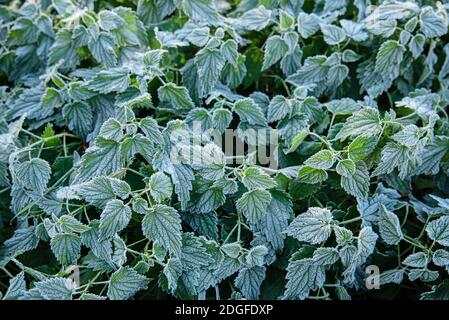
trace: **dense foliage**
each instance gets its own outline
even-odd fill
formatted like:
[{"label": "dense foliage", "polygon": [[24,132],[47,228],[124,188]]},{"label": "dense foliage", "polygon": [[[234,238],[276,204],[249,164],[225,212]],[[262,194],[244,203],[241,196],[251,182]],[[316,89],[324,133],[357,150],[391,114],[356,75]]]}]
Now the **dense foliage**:
[{"label": "dense foliage", "polygon": [[[449,121],[446,109],[449,99],[448,3],[428,0],[240,0],[43,0],[39,1],[14,1],[0,7],[0,295],[7,299],[243,299],[361,299],[372,298],[449,299]],[[209,155],[204,162],[173,162],[169,150],[178,143],[170,138],[178,131],[197,139],[211,127],[224,134],[228,128],[240,133],[252,128],[278,135],[278,167],[270,167],[254,161],[257,153],[229,157],[213,140],[194,145],[193,153]],[[192,127],[197,122],[202,124],[199,132]]]}]

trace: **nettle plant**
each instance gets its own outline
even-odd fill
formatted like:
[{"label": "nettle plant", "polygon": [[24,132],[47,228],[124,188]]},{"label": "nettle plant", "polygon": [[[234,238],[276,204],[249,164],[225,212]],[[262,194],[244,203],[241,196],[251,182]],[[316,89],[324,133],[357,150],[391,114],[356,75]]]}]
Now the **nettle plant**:
[{"label": "nettle plant", "polygon": [[[126,0],[120,1],[46,0],[38,1],[13,1],[0,7],[0,293],[4,299],[108,299],[356,299],[376,298],[449,299],[449,122],[446,109],[449,99],[448,9],[447,1],[307,0]],[[246,143],[243,154],[229,154],[217,139],[202,139],[213,128],[223,138],[230,129]],[[245,135],[250,130],[275,136],[276,166],[257,161],[261,148],[248,152],[249,145],[273,145],[273,140]]]}]

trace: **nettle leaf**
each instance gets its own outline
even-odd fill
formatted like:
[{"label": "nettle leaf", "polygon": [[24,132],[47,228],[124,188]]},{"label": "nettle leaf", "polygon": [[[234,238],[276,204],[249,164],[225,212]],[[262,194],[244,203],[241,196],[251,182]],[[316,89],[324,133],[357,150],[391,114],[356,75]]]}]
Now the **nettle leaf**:
[{"label": "nettle leaf", "polygon": [[256,168],[247,168],[243,173],[242,183],[244,184],[246,188],[251,189],[268,189],[272,188],[276,186],[276,182],[267,174],[262,171],[262,169]]},{"label": "nettle leaf", "polygon": [[102,125],[100,130],[99,135],[107,139],[115,140],[116,141],[120,141],[123,137],[123,129],[121,123],[115,119],[111,118],[106,121]]},{"label": "nettle leaf", "polygon": [[86,138],[93,128],[93,112],[91,107],[86,103],[80,102],[76,102],[64,106],[62,112],[64,117],[68,122],[68,127],[83,138]]},{"label": "nettle leaf", "polygon": [[250,98],[246,98],[238,101],[234,104],[233,110],[240,116],[241,120],[253,125],[257,125],[266,126],[266,119],[260,107],[256,104],[254,100]]},{"label": "nettle leaf", "polygon": [[416,268],[425,268],[429,262],[429,260],[426,254],[422,252],[417,252],[419,253],[412,254],[406,257],[403,261],[404,265]]},{"label": "nettle leaf", "polygon": [[398,217],[394,213],[390,211],[382,204],[380,208],[379,227],[381,237],[387,244],[394,245],[398,244],[403,238],[403,235]]},{"label": "nettle leaf", "polygon": [[352,176],[356,173],[356,166],[354,162],[350,159],[344,159],[340,161],[339,161],[336,167],[336,169],[337,173],[344,177],[346,177],[348,178]]},{"label": "nettle leaf", "polygon": [[139,127],[145,135],[148,138],[155,144],[159,142],[163,139],[162,135],[158,127],[158,124],[156,120],[152,118],[148,117],[141,119],[140,124],[139,122]]},{"label": "nettle leaf", "polygon": [[53,252],[60,263],[64,265],[69,265],[74,263],[80,254],[81,244],[81,240],[79,236],[73,234],[67,233],[63,233],[55,236],[51,239],[50,245]]},{"label": "nettle leaf", "polygon": [[337,139],[344,140],[348,137],[353,137],[357,136],[366,137],[376,136],[381,133],[382,128],[382,124],[378,110],[370,107],[366,107],[361,110],[355,113],[350,117],[347,120],[343,127],[339,132],[336,137]]},{"label": "nettle leaf", "polygon": [[439,37],[445,35],[448,31],[448,20],[447,13],[444,11],[435,12],[433,8],[429,6],[425,6],[427,7],[422,8],[419,19],[420,27],[421,31],[425,36],[430,38],[435,37]]},{"label": "nettle leaf", "polygon": [[246,192],[238,200],[236,203],[237,210],[243,214],[247,218],[249,222],[254,224],[261,219],[266,212],[266,210],[271,200],[271,195],[268,191],[261,189],[257,189]]},{"label": "nettle leaf", "polygon": [[427,225],[426,229],[427,235],[428,233],[429,238],[435,241],[444,246],[449,246],[449,217],[442,217],[440,218],[432,221]]},{"label": "nettle leaf", "polygon": [[378,142],[378,138],[376,137],[367,137],[359,136],[352,141],[348,147],[348,155],[350,159],[356,162],[357,161],[364,160],[373,151],[376,146]]},{"label": "nettle leaf", "polygon": [[130,84],[130,77],[128,69],[122,67],[118,68],[114,68],[106,70],[103,70],[97,73],[94,78],[87,83],[87,88],[101,93],[122,92],[126,90]]},{"label": "nettle leaf", "polygon": [[333,25],[327,24],[321,24],[320,26],[321,30],[323,33],[325,42],[330,45],[336,45],[341,43],[345,41],[346,39],[346,35],[345,31],[341,28]]},{"label": "nettle leaf", "polygon": [[260,294],[260,287],[266,275],[266,268],[262,266],[256,266],[249,268],[244,268],[240,270],[235,280],[235,286],[241,291],[245,298],[250,299],[258,299]]},{"label": "nettle leaf", "polygon": [[96,206],[101,207],[105,206],[108,201],[114,199],[115,197],[119,197],[123,199],[127,198],[131,191],[130,185],[124,181],[112,178],[104,177],[99,177],[93,179],[89,182],[78,185],[72,186],[76,193],[82,197],[88,202]]},{"label": "nettle leaf", "polygon": [[116,66],[117,62],[117,58],[116,54],[114,50],[115,45],[115,41],[113,37],[108,33],[104,32],[100,32],[89,39],[88,46],[89,50],[97,61],[102,63],[105,67],[112,67]]},{"label": "nettle leaf", "polygon": [[188,90],[184,87],[178,86],[173,83],[168,83],[158,89],[158,93],[159,99],[163,102],[167,102],[171,104],[175,109],[190,109],[194,107],[194,104],[189,94]]},{"label": "nettle leaf", "polygon": [[72,300],[73,295],[76,289],[76,285],[71,279],[59,278],[49,278],[35,283],[35,287],[40,296],[42,296],[46,300]]},{"label": "nettle leaf", "polygon": [[282,119],[288,115],[291,109],[291,106],[289,100],[283,96],[275,96],[271,101],[268,108],[268,113],[267,118],[270,123],[273,122],[278,121]]},{"label": "nettle leaf", "polygon": [[121,168],[123,164],[123,160],[121,156],[120,148],[120,144],[115,141],[106,139],[100,137],[95,140],[95,147],[88,149],[81,159],[79,166],[79,170],[74,180],[75,183],[85,182],[95,177],[111,174]]},{"label": "nettle leaf", "polygon": [[225,62],[225,58],[219,49],[213,49],[205,48],[198,53],[195,58],[195,63],[197,67],[199,80],[201,79],[203,94],[205,97],[210,93],[217,83],[219,79],[221,70],[224,66]]},{"label": "nettle leaf", "polygon": [[318,248],[313,254],[312,258],[314,263],[316,263],[319,265],[331,265],[335,263],[339,260],[339,253],[337,249],[333,248]]},{"label": "nettle leaf", "polygon": [[391,71],[398,68],[403,59],[404,54],[406,50],[405,47],[398,42],[393,40],[390,40],[383,43],[380,48],[377,54],[376,60],[375,71],[381,74],[388,72],[393,72]]},{"label": "nettle leaf", "polygon": [[287,230],[287,234],[297,239],[297,240],[307,242],[313,244],[318,244],[322,243],[327,240],[330,236],[332,231],[332,225],[333,221],[331,212],[329,210],[320,208],[308,208],[310,209],[306,212],[297,216],[290,225]]},{"label": "nettle leaf", "polygon": [[309,184],[316,184],[327,180],[328,179],[328,175],[326,171],[322,169],[318,169],[311,166],[302,166],[299,168],[298,175],[298,179],[303,182]]},{"label": "nettle leaf", "polygon": [[169,199],[172,195],[173,187],[170,178],[162,172],[157,172],[150,177],[148,184],[150,191],[151,196],[159,203],[165,199]]},{"label": "nettle leaf", "polygon": [[34,158],[30,160],[20,163],[15,166],[15,174],[20,184],[27,188],[29,188],[42,194],[47,187],[48,181],[49,183],[51,173],[51,169],[47,161],[39,158]]},{"label": "nettle leaf", "polygon": [[167,249],[172,255],[180,256],[182,243],[181,240],[181,222],[179,214],[174,208],[163,205],[156,205],[151,207],[142,221],[142,230],[145,236],[150,240]]},{"label": "nettle leaf", "polygon": [[110,200],[106,205],[104,209],[101,214],[100,223],[100,239],[106,239],[111,238],[118,232],[124,229],[128,224],[131,218],[131,211],[130,207],[126,205],[120,200]]},{"label": "nettle leaf", "polygon": [[438,266],[445,266],[449,265],[449,252],[443,249],[439,249],[435,251],[432,258],[433,263]]},{"label": "nettle leaf", "polygon": [[308,14],[304,12],[300,12],[297,19],[298,26],[298,30],[302,37],[306,39],[308,38],[317,32],[320,28],[321,18],[314,14]]},{"label": "nettle leaf", "polygon": [[325,271],[323,267],[314,263],[312,259],[297,259],[290,262],[287,268],[287,274],[286,279],[288,280],[284,294],[283,299],[304,299],[308,297],[311,291],[314,291],[323,286],[325,279]]},{"label": "nettle leaf", "polygon": [[26,284],[24,274],[24,272],[22,271],[14,277],[15,278],[10,279],[8,289],[5,294],[3,298],[3,300],[17,300],[21,299],[24,295],[27,289],[26,288]]},{"label": "nettle leaf", "polygon": [[284,40],[278,35],[274,35],[269,38],[265,44],[264,57],[262,68],[263,71],[267,69],[279,61],[285,54],[288,49],[288,47]]},{"label": "nettle leaf", "polygon": [[322,169],[324,170],[329,169],[332,167],[336,160],[334,154],[329,150],[322,150],[317,153],[309,158],[304,162],[304,164],[314,168],[317,169]]},{"label": "nettle leaf", "polygon": [[149,280],[144,276],[138,273],[131,268],[126,266],[121,268],[112,274],[109,281],[107,295],[109,299],[114,300],[125,300],[130,298],[137,292],[146,288],[148,284]]},{"label": "nettle leaf", "polygon": [[228,109],[222,108],[218,108],[213,112],[212,119],[215,128],[217,128],[220,132],[224,132],[229,126],[232,120],[232,114]]},{"label": "nettle leaf", "polygon": [[250,10],[245,12],[238,20],[238,25],[243,28],[247,30],[251,30],[260,31],[269,25],[272,11],[267,9],[262,5]]},{"label": "nettle leaf", "polygon": [[197,21],[205,22],[210,24],[214,24],[220,21],[219,16],[215,7],[214,1],[210,0],[181,0],[183,10],[192,20]]},{"label": "nettle leaf", "polygon": [[[342,175],[341,180],[341,185],[344,190],[348,193],[352,195],[357,198],[365,198],[368,193],[370,184],[370,177],[369,172],[366,165],[363,161],[358,162],[355,166],[351,160],[344,160],[347,166],[343,170],[343,174],[341,173],[342,165],[339,170],[337,165],[337,172],[340,171],[339,173]],[[353,174],[350,172],[354,170]],[[343,161],[339,163],[340,165]]]}]

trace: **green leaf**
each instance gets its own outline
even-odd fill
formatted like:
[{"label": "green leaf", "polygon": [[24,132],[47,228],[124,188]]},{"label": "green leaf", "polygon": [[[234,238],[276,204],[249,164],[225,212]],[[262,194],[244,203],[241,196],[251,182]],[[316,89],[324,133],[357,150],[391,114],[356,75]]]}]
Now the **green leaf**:
[{"label": "green leaf", "polygon": [[151,176],[148,185],[150,192],[151,196],[159,203],[166,199],[171,198],[173,190],[172,184],[170,178],[162,172],[157,172]]},{"label": "green leaf", "polygon": [[298,175],[298,179],[302,182],[309,184],[316,184],[327,180],[328,179],[328,175],[326,171],[321,169],[317,169],[310,166],[302,166],[299,168]]},{"label": "green leaf", "polygon": [[81,159],[76,177],[74,178],[74,182],[77,183],[85,182],[93,178],[104,175],[108,175],[116,171],[122,167],[123,161],[120,150],[120,144],[115,141],[105,139],[100,137],[95,140],[95,148],[89,148]]},{"label": "green leaf", "polygon": [[94,78],[87,83],[87,88],[96,91],[100,93],[121,92],[125,91],[129,87],[130,83],[130,78],[128,69],[123,67],[119,67],[101,71],[96,74]]},{"label": "green leaf", "polygon": [[189,94],[188,90],[184,87],[178,86],[173,83],[167,83],[158,89],[158,93],[159,99],[163,102],[167,102],[171,104],[175,109],[190,109],[194,107],[194,104]]},{"label": "green leaf", "polygon": [[330,112],[336,115],[341,115],[350,114],[359,111],[361,107],[357,102],[353,100],[348,98],[344,98],[344,99],[337,100],[333,100],[325,104],[325,105]]},{"label": "green leaf", "polygon": [[50,245],[53,252],[59,262],[63,265],[68,265],[72,264],[79,258],[80,254],[81,244],[81,240],[79,236],[72,234],[67,233],[63,233],[55,236],[51,239]]},{"label": "green leaf", "polygon": [[131,268],[127,266],[121,268],[113,273],[109,281],[107,296],[112,300],[124,300],[128,299],[133,296],[137,292],[146,288],[148,284],[149,280],[145,276],[141,275]]},{"label": "green leaf", "polygon": [[215,109],[212,115],[212,120],[215,128],[219,130],[222,133],[228,128],[232,120],[232,114],[228,109],[222,108],[219,108]]},{"label": "green leaf", "polygon": [[287,280],[286,289],[283,296],[283,300],[292,299],[300,299],[302,300],[306,298],[310,295],[310,291],[314,291],[323,286],[325,279],[325,274],[324,267],[314,263],[312,259],[303,259],[301,260],[291,260],[288,265],[286,278]]},{"label": "green leaf", "polygon": [[313,259],[313,262],[319,265],[332,265],[336,263],[339,259],[339,253],[337,249],[336,248],[332,248],[322,247],[324,248],[319,248],[315,251],[314,251],[312,259]]},{"label": "green leaf", "polygon": [[421,32],[428,38],[436,37],[440,37],[444,35],[448,32],[448,19],[446,11],[440,9],[437,13],[431,6],[427,6],[422,9],[420,15],[420,20],[419,18]]},{"label": "green leaf", "polygon": [[220,22],[220,17],[215,6],[214,1],[210,0],[181,0],[183,11],[194,21],[204,22],[208,24],[214,24]]},{"label": "green leaf", "polygon": [[300,12],[297,19],[298,30],[302,37],[306,39],[308,38],[317,32],[320,28],[321,18],[314,14],[308,14],[304,12]]},{"label": "green leaf", "polygon": [[116,233],[124,229],[128,224],[131,218],[131,210],[129,206],[124,204],[122,200],[110,200],[106,205],[104,209],[101,214],[100,223],[100,239],[109,239],[113,237]]},{"label": "green leaf", "polygon": [[179,256],[181,252],[181,248],[182,244],[181,239],[181,222],[179,214],[174,208],[159,204],[152,207],[150,209],[142,221],[142,229],[145,236],[150,240],[167,249],[173,255]]},{"label": "green leaf", "polygon": [[85,232],[89,230],[89,227],[85,225],[74,217],[69,215],[62,215],[58,220],[58,222],[60,226],[62,231],[66,233],[81,233]]},{"label": "green leaf", "polygon": [[224,244],[222,245],[221,250],[228,256],[235,259],[239,256],[242,249],[241,245],[237,242],[233,243]]},{"label": "green leaf", "polygon": [[258,125],[265,126],[267,125],[265,117],[260,107],[256,104],[254,100],[250,98],[245,98],[240,100],[235,103],[233,109],[240,117],[241,121],[245,121],[252,125]]},{"label": "green leaf", "polygon": [[95,206],[104,207],[108,201],[113,199],[117,196],[123,199],[127,198],[131,191],[131,189],[127,182],[120,180],[112,178],[104,177],[99,177],[93,179],[89,182],[78,185],[72,186],[75,191],[88,202]]},{"label": "green leaf", "polygon": [[194,270],[202,267],[207,266],[213,262],[211,255],[207,252],[207,248],[203,244],[202,238],[195,237],[192,233],[184,233],[182,241],[182,250],[180,258],[182,263],[183,268],[189,270]]},{"label": "green leaf", "polygon": [[419,253],[412,254],[408,256],[404,259],[402,263],[407,266],[415,268],[425,268],[429,262],[429,260],[426,254],[422,252],[417,252]]},{"label": "green leaf", "polygon": [[238,25],[247,30],[251,30],[260,31],[269,25],[272,12],[271,10],[267,10],[263,5],[257,7],[245,12],[238,21]]},{"label": "green leaf", "polygon": [[93,120],[93,112],[91,107],[87,103],[81,102],[76,102],[71,104],[65,105],[62,110],[63,117],[68,121],[68,128],[73,131],[84,139],[86,139],[88,135],[92,130]]},{"label": "green leaf", "polygon": [[116,54],[114,50],[115,45],[115,41],[112,35],[106,32],[100,32],[89,39],[88,46],[89,50],[97,61],[101,63],[106,67],[113,67],[117,65],[117,58]]},{"label": "green leaf", "polygon": [[220,48],[222,54],[225,58],[227,62],[234,65],[237,64],[237,60],[239,55],[238,50],[238,46],[236,42],[232,39],[229,39],[222,44]]},{"label": "green leaf", "polygon": [[391,269],[393,270],[388,270],[384,272],[383,272],[379,275],[379,279],[380,285],[384,285],[390,283],[395,283],[400,284],[403,280],[405,271],[402,269]]},{"label": "green leaf", "polygon": [[348,147],[348,154],[349,158],[355,162],[362,160],[363,160],[370,155],[369,154],[373,151],[376,146],[378,141],[377,137],[367,137],[359,136],[352,141]]},{"label": "green leaf", "polygon": [[350,159],[344,159],[339,161],[336,167],[336,170],[338,174],[344,177],[350,178],[352,176],[356,173],[356,166],[354,162]]},{"label": "green leaf", "polygon": [[201,80],[203,92],[203,96],[207,96],[213,90],[219,79],[221,70],[224,66],[225,62],[225,58],[219,49],[213,49],[205,48],[198,53],[195,58],[195,63],[197,67],[198,76]]},{"label": "green leaf", "polygon": [[26,291],[26,284],[24,274],[24,272],[22,271],[14,277],[10,279],[8,289],[3,298],[3,300],[21,300]]},{"label": "green leaf", "polygon": [[39,158],[34,158],[30,160],[20,163],[15,166],[15,174],[20,184],[25,187],[42,194],[45,190],[50,179],[51,169],[47,161]]},{"label": "green leaf", "polygon": [[244,184],[247,189],[269,189],[274,187],[278,184],[267,174],[263,170],[259,168],[247,168],[243,173],[242,183]]},{"label": "green leaf", "polygon": [[268,109],[268,113],[267,117],[269,123],[281,120],[289,114],[291,110],[291,105],[288,99],[283,96],[278,95],[273,98],[270,103]]},{"label": "green leaf", "polygon": [[345,31],[341,28],[330,24],[321,24],[320,26],[322,33],[323,33],[325,42],[330,45],[337,45],[345,41],[346,39],[346,35]]},{"label": "green leaf", "polygon": [[285,231],[288,226],[288,222],[293,212],[293,206],[289,195],[284,192],[276,190],[271,190],[270,192],[272,197],[271,201],[266,210],[266,213],[262,217],[257,224],[257,229],[264,234],[267,240],[275,250],[281,250],[284,246],[284,240],[286,236]]},{"label": "green leaf", "polygon": [[262,245],[251,248],[246,255],[246,264],[251,267],[254,266],[263,266],[265,261],[264,260],[266,259],[264,259],[268,252],[268,249],[264,246]]},{"label": "green leaf", "polygon": [[333,152],[329,150],[322,150],[307,159],[304,163],[306,165],[312,167],[316,169],[324,169],[322,170],[330,169],[333,165],[334,164],[336,159]]},{"label": "green leaf", "polygon": [[[361,199],[365,198],[368,193],[370,184],[370,178],[368,169],[364,162],[360,161],[354,166],[355,172],[351,174],[350,171],[351,169],[346,168],[347,174],[345,175],[342,174],[341,181],[341,185],[344,190],[355,197]],[[343,160],[346,161],[352,161],[350,160]],[[337,172],[339,170],[337,166]]]},{"label": "green leaf", "polygon": [[381,237],[387,244],[394,245],[398,244],[403,238],[403,235],[398,217],[394,213],[390,211],[383,205],[381,205],[379,220],[379,229]]},{"label": "green leaf", "polygon": [[438,266],[448,266],[449,264],[449,253],[447,250],[441,249],[439,249],[435,251],[432,258],[433,263]]},{"label": "green leaf", "polygon": [[288,50],[288,47],[284,40],[278,35],[273,35],[266,40],[265,46],[263,63],[262,67],[262,71],[269,68],[280,60],[285,54]]},{"label": "green leaf", "polygon": [[266,275],[266,268],[262,266],[255,266],[250,268],[244,268],[240,270],[235,280],[235,286],[242,292],[243,296],[247,299],[254,300],[259,298],[260,292],[260,287]]},{"label": "green leaf", "polygon": [[382,130],[382,123],[380,119],[380,115],[378,110],[370,107],[366,107],[361,110],[355,113],[350,117],[347,120],[343,127],[337,135],[336,138],[342,140],[344,140],[349,137],[361,136],[362,137],[369,137],[376,136],[380,134]]},{"label": "green leaf", "polygon": [[148,117],[147,117],[140,120],[139,127],[145,135],[148,138],[155,144],[159,143],[163,138],[161,133],[158,127],[158,124],[156,120],[152,118]]},{"label": "green leaf", "polygon": [[449,217],[446,216],[432,221],[427,225],[426,229],[427,235],[428,233],[429,238],[444,246],[449,246]]},{"label": "green leaf", "polygon": [[121,123],[115,119],[111,118],[106,121],[102,125],[100,130],[99,135],[106,139],[109,139],[114,140],[119,142],[123,137],[123,129]]},{"label": "green leaf", "polygon": [[307,242],[311,244],[320,244],[327,240],[330,236],[332,231],[332,225],[333,221],[331,212],[327,209],[312,207],[306,212],[297,216],[290,225],[287,230],[287,234],[297,239],[297,240]]},{"label": "green leaf", "polygon": [[286,151],[286,154],[289,154],[295,152],[300,145],[309,134],[308,130],[301,130],[292,140],[290,148]]},{"label": "green leaf", "polygon": [[381,74],[388,72],[393,73],[396,71],[391,71],[399,68],[399,66],[403,59],[405,51],[406,51],[405,47],[398,42],[393,40],[388,40],[382,44],[377,54],[376,60],[375,71]]},{"label": "green leaf", "polygon": [[35,283],[35,287],[40,295],[46,300],[72,300],[72,297],[75,292],[76,288],[76,284],[70,279],[58,278],[49,278]]},{"label": "green leaf", "polygon": [[271,200],[271,195],[268,191],[261,189],[256,189],[247,192],[244,194],[237,200],[236,205],[238,211],[244,214],[248,221],[253,224],[260,220],[266,212],[266,210]]}]

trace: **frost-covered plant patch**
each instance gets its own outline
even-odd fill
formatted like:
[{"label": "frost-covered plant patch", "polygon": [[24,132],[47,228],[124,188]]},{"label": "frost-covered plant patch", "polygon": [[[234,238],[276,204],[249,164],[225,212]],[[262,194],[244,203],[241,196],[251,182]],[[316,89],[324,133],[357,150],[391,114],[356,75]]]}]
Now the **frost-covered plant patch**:
[{"label": "frost-covered plant patch", "polygon": [[446,107],[449,101],[448,1],[348,0],[100,0],[11,1],[0,7],[0,295],[4,299],[325,299],[449,299],[449,121]]}]

